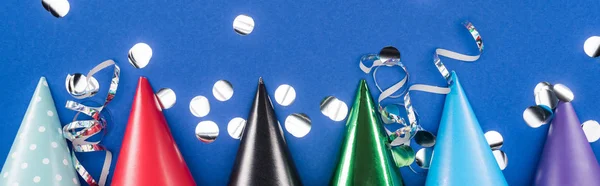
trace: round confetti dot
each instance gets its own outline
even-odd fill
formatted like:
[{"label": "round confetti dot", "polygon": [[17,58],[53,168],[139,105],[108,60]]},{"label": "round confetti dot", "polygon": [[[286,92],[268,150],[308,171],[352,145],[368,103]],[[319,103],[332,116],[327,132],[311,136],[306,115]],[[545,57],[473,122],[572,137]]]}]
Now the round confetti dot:
[{"label": "round confetti dot", "polygon": [[44,126],[40,126],[38,129],[39,132],[45,132],[46,128]]},{"label": "round confetti dot", "polygon": [[172,89],[168,88],[161,88],[156,94],[157,97],[161,104],[163,108],[164,109],[168,109],[172,107],[176,102],[176,95],[174,91]]},{"label": "round confetti dot", "polygon": [[19,186],[19,184],[20,183],[16,182],[11,185],[13,186]]},{"label": "round confetti dot", "polygon": [[44,158],[42,161],[43,164],[49,164],[49,162],[50,162],[48,158]]},{"label": "round confetti dot", "polygon": [[47,81],[43,80],[45,81],[42,81],[42,83],[44,86],[48,86],[48,85]]},{"label": "round confetti dot", "polygon": [[309,117],[305,114],[301,113],[295,113],[288,116],[285,121],[285,127],[288,132],[294,136],[298,138],[301,138],[305,136],[310,132],[311,128],[311,121]]},{"label": "round confetti dot", "polygon": [[35,101],[38,102],[39,102],[43,99],[41,97],[37,96]]},{"label": "round confetti dot", "polygon": [[145,68],[143,67],[147,66],[152,57],[153,53],[152,49],[148,44],[144,43],[137,43],[130,49],[128,55],[128,59],[131,65],[138,69]]},{"label": "round confetti dot", "polygon": [[35,183],[39,183],[41,180],[42,179],[38,176],[36,176],[33,178],[33,182]]},{"label": "round confetti dot", "polygon": [[600,56],[600,37],[598,36],[591,36],[593,37],[589,37],[584,43],[584,52],[589,56],[594,58]]},{"label": "round confetti dot", "polygon": [[47,111],[47,115],[51,117],[55,114],[51,111]]},{"label": "round confetti dot", "polygon": [[203,96],[196,96],[190,101],[190,105],[189,108],[192,114],[197,117],[203,117],[207,115],[210,111],[210,106],[209,102],[207,98]]},{"label": "round confetti dot", "polygon": [[57,148],[58,146],[59,145],[55,142],[51,142],[51,146],[54,148]]},{"label": "round confetti dot", "polygon": [[12,157],[13,159],[17,157],[17,152],[13,152],[11,155],[11,159]]},{"label": "round confetti dot", "polygon": [[225,80],[218,80],[213,86],[212,92],[214,97],[218,100],[221,101],[226,101],[230,99],[233,95],[234,91],[232,85],[229,81]]},{"label": "round confetti dot", "polygon": [[205,143],[211,143],[215,141],[219,134],[219,130],[218,126],[215,122],[211,121],[203,121],[199,123],[198,123],[195,130],[196,136],[199,140]]},{"label": "round confetti dot", "polygon": [[22,168],[20,169],[25,169],[29,166],[28,165],[27,163],[22,163],[20,167]]},{"label": "round confetti dot", "polygon": [[244,36],[249,34],[253,31],[255,24],[255,23],[252,17],[245,15],[241,14],[243,15],[238,15],[234,20],[233,25],[234,31],[239,34]]},{"label": "round confetti dot", "polygon": [[63,163],[64,165],[68,165],[68,160],[67,159],[63,159]]},{"label": "round confetti dot", "polygon": [[23,133],[19,134],[19,139],[23,140],[24,138],[25,140],[25,135],[26,134]]},{"label": "round confetti dot", "polygon": [[37,147],[37,145],[35,144],[31,144],[29,147],[30,150],[35,150]]},{"label": "round confetti dot", "polygon": [[296,97],[296,93],[295,89],[291,86],[287,84],[282,84],[284,85],[281,85],[276,89],[274,97],[275,97],[276,102],[283,106],[288,106],[293,103]]},{"label": "round confetti dot", "polygon": [[5,172],[3,175],[4,179],[5,178],[8,176],[8,172]]},{"label": "round confetti dot", "polygon": [[230,122],[228,124],[227,129],[230,136],[235,139],[240,139],[241,137],[246,124],[246,122],[243,118],[237,117],[230,120]]},{"label": "round confetti dot", "polygon": [[331,119],[331,120],[336,121],[341,121],[345,119],[348,113],[348,107],[345,102],[342,101],[335,97],[331,96],[327,96],[321,101],[320,105],[320,109],[323,114]]},{"label": "round confetti dot", "polygon": [[61,181],[62,180],[62,176],[58,174],[55,176],[55,178],[57,181]]},{"label": "round confetti dot", "polygon": [[72,180],[74,184],[78,184],[78,182],[77,178],[73,178]]}]

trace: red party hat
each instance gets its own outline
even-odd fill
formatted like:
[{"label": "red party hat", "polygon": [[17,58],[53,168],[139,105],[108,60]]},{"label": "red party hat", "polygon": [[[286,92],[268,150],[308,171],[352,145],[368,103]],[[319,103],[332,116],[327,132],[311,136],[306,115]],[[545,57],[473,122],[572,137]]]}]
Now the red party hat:
[{"label": "red party hat", "polygon": [[196,185],[190,172],[171,134],[159,103],[146,77],[140,77],[131,110],[128,124],[112,181],[112,185],[117,186],[148,185],[175,186],[192,186]]}]

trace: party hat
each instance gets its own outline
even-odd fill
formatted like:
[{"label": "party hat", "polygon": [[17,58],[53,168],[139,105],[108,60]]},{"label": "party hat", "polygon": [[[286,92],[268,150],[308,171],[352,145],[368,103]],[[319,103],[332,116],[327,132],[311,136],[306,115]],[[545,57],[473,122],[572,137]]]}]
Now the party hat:
[{"label": "party hat", "polygon": [[152,88],[148,81],[145,77],[140,77],[133,103],[128,124],[125,133],[124,138],[116,166],[112,182],[113,186],[150,185],[173,186],[192,186],[196,185],[190,172],[171,134],[158,100],[154,93]]},{"label": "party hat", "polygon": [[253,105],[246,124],[229,181],[229,185],[254,186],[302,185],[301,181],[294,164],[280,126],[277,119],[270,99],[268,95],[264,84],[261,77],[257,90]]},{"label": "party hat", "polygon": [[454,71],[452,72],[451,77],[453,83],[449,86],[451,93],[447,94],[443,113],[438,131],[437,142],[435,145],[431,163],[426,182],[426,186],[461,186],[466,185],[489,186],[504,186],[508,185],[502,173],[486,140],[483,132],[458,79]]},{"label": "party hat", "polygon": [[402,178],[392,159],[391,152],[386,144],[387,140],[385,131],[376,113],[375,106],[369,91],[365,80],[361,80],[357,91],[355,100],[348,118],[346,126],[347,127],[345,136],[340,153],[340,159],[329,185],[372,185],[391,186],[389,185],[399,186],[403,185]]},{"label": "party hat", "polygon": [[0,185],[11,185],[28,186],[33,185],[56,186],[79,185],[78,176],[73,168],[71,156],[66,142],[62,135],[62,130],[61,126],[51,93],[45,78],[41,77],[31,100],[11,149],[2,169],[0,181]]},{"label": "party hat", "polygon": [[534,184],[542,186],[554,185],[558,186],[569,185],[600,185],[600,167],[581,127],[580,122],[571,103],[569,102],[560,102],[556,108],[554,118],[548,132],[548,134],[535,179]]}]

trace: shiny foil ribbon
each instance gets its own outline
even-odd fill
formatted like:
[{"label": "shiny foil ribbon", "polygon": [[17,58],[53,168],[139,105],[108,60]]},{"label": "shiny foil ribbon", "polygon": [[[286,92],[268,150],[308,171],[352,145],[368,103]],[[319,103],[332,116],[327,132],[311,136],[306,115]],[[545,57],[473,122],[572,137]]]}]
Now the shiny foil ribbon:
[{"label": "shiny foil ribbon", "polygon": [[[67,139],[72,142],[73,148],[71,155],[74,162],[73,165],[81,177],[90,185],[95,186],[99,185],[101,186],[105,185],[108,176],[113,154],[104,146],[100,144],[103,136],[107,132],[102,130],[106,128],[107,121],[101,116],[101,113],[106,106],[115,96],[119,81],[120,69],[113,60],[108,60],[101,63],[89,71],[86,77],[89,85],[93,75],[102,70],[114,65],[114,69],[108,94],[102,106],[96,107],[92,107],[70,100],[66,102],[66,108],[77,112],[72,122],[69,123],[63,127],[63,136]],[[74,152],[96,152],[98,151],[105,151],[106,153],[100,177],[97,183],[93,178],[78,160]],[[93,119],[87,120],[76,120],[80,113],[91,117]],[[88,141],[87,139],[98,134],[101,135],[99,139],[94,141]],[[91,97],[93,92],[88,92],[82,97],[84,98]]]},{"label": "shiny foil ribbon", "polygon": [[[420,84],[409,85],[408,82],[410,75],[402,63],[399,58],[383,58],[377,54],[368,54],[361,57],[359,64],[360,69],[367,74],[373,72],[373,79],[378,89],[381,93],[378,99],[378,109],[383,120],[392,121],[404,126],[393,132],[386,129],[389,137],[388,142],[390,146],[394,147],[403,146],[410,146],[410,142],[419,131],[425,131],[419,124],[417,112],[413,106],[410,95],[410,91],[418,91],[439,94],[449,94],[450,88]],[[452,84],[450,77],[450,73],[447,68],[440,59],[440,56],[467,62],[471,62],[475,61],[479,58],[483,51],[484,46],[480,35],[471,22],[465,22],[464,25],[469,31],[476,42],[479,50],[479,54],[474,56],[467,55],[440,48],[436,49],[433,58],[434,63],[440,73],[447,81],[448,85]],[[406,74],[403,78],[385,90],[381,89],[376,79],[376,73],[378,68],[383,66],[392,67],[398,66]],[[402,117],[386,111],[381,103],[384,99],[391,98],[398,98],[403,96],[403,102],[396,104],[403,106],[406,112],[408,122]],[[373,63],[369,66],[364,64],[369,61]],[[425,147],[430,147],[434,145],[428,146],[420,144]],[[411,164],[404,164],[405,167]]]}]

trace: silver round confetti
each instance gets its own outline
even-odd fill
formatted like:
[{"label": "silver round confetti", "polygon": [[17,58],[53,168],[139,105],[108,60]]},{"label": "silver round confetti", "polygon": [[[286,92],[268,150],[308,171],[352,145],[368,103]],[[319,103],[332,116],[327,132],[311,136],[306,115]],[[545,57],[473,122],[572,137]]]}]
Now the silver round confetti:
[{"label": "silver round confetti", "polygon": [[501,134],[499,132],[495,131],[489,131],[484,134],[484,135],[489,145],[492,150],[497,150],[501,148],[503,144],[503,138]]},{"label": "silver round confetti", "polygon": [[163,109],[168,109],[172,107],[176,102],[176,95],[174,91],[172,89],[168,88],[161,88],[156,94],[157,97],[161,103]]},{"label": "silver round confetti", "polygon": [[593,36],[589,38],[584,42],[584,52],[589,56],[594,58],[600,56],[600,37],[598,36]]},{"label": "silver round confetti", "polygon": [[[74,97],[78,99],[81,99],[95,95],[98,91],[100,87],[98,81],[92,76],[89,80],[89,86],[88,83],[88,78],[84,75],[80,73],[76,73],[74,74],[68,74],[66,78],[65,84],[67,92]],[[87,95],[85,95],[89,93],[91,94]]]},{"label": "silver round confetti", "polygon": [[493,154],[501,170],[503,170],[507,167],[508,161],[506,153],[500,150],[492,150]]},{"label": "silver round confetti", "polygon": [[559,99],[564,102],[570,102],[574,99],[574,95],[572,91],[566,86],[562,84],[557,84],[553,86],[553,89],[555,93],[558,98]]},{"label": "silver round confetti", "polygon": [[147,66],[151,59],[153,54],[152,49],[148,44],[144,43],[137,43],[129,50],[128,57],[129,62],[136,68],[140,69],[145,67],[146,66]]},{"label": "silver round confetti", "polygon": [[552,117],[552,112],[543,106],[538,105],[536,106],[531,106],[526,109],[523,113],[523,117],[527,125],[528,125],[533,128],[537,128],[543,125],[548,123]]},{"label": "silver round confetti", "polygon": [[229,81],[225,80],[220,80],[216,82],[213,87],[212,92],[215,98],[220,101],[226,101],[230,99],[233,95],[234,91],[232,85]]},{"label": "silver round confetti", "polygon": [[558,99],[555,93],[552,89],[552,88],[545,87],[535,93],[535,101],[537,105],[542,105],[547,106],[547,107],[552,109],[556,108],[557,105],[559,100]]},{"label": "silver round confetti", "polygon": [[591,143],[597,141],[599,138],[600,140],[600,125],[597,121],[593,120],[588,120],[582,124],[582,128],[588,141],[589,142]]},{"label": "silver round confetti", "polygon": [[541,82],[537,84],[534,89],[534,96],[539,92],[543,90],[544,89],[552,89],[552,84],[551,84],[548,82]]},{"label": "silver round confetti", "polygon": [[348,107],[345,102],[342,101],[332,96],[327,96],[321,101],[320,105],[320,109],[323,114],[328,117],[334,121],[341,121],[345,119],[348,113]]},{"label": "silver round confetti", "polygon": [[207,143],[211,143],[215,141],[219,134],[219,129],[217,124],[212,121],[203,121],[199,123],[198,123],[195,130],[195,134],[198,139],[203,142]]},{"label": "silver round confetti", "polygon": [[69,4],[68,0],[42,0],[42,4],[44,8],[54,16],[58,18],[61,18],[65,16],[69,13],[70,9],[70,2]]},{"label": "silver round confetti", "polygon": [[242,119],[244,118],[236,117],[229,121],[227,128],[228,132],[231,137],[235,139],[239,139],[241,138],[246,124],[246,120]]},{"label": "silver round confetti", "polygon": [[189,107],[192,114],[197,117],[203,117],[207,115],[210,111],[210,106],[209,102],[207,98],[203,96],[196,96],[190,101],[190,105]]},{"label": "silver round confetti", "polygon": [[418,150],[415,156],[415,159],[418,166],[424,169],[429,169],[430,166],[433,153],[433,149],[431,148],[422,148]]},{"label": "silver round confetti", "polygon": [[255,24],[255,23],[252,17],[245,15],[241,14],[243,15],[239,15],[234,19],[233,24],[234,31],[239,34],[244,36],[249,34],[253,31]]},{"label": "silver round confetti", "polygon": [[310,119],[306,114],[302,113],[295,113],[288,116],[285,121],[285,127],[288,132],[294,136],[298,138],[301,138],[305,136],[310,132],[311,128],[311,121]]},{"label": "silver round confetti", "polygon": [[296,97],[296,93],[295,89],[291,86],[287,84],[282,84],[284,85],[281,85],[276,89],[275,94],[274,96],[277,103],[283,106],[288,106],[294,102]]},{"label": "silver round confetti", "polygon": [[385,62],[391,59],[393,61],[400,61],[400,56],[401,58],[400,52],[398,49],[392,46],[386,46],[388,47],[384,47],[379,53],[379,57],[382,62]]},{"label": "silver round confetti", "polygon": [[424,130],[420,130],[416,132],[414,136],[415,142],[419,145],[423,147],[431,147],[435,145],[436,141],[436,136],[429,132]]}]

